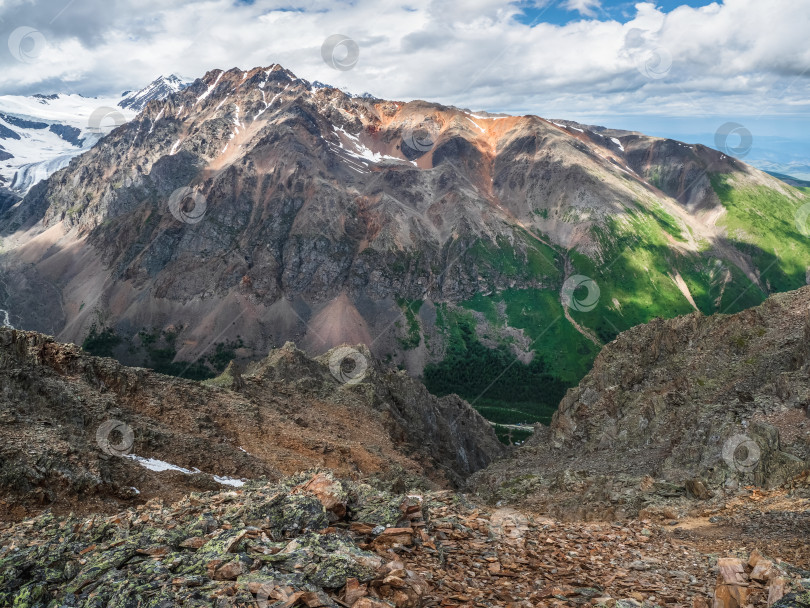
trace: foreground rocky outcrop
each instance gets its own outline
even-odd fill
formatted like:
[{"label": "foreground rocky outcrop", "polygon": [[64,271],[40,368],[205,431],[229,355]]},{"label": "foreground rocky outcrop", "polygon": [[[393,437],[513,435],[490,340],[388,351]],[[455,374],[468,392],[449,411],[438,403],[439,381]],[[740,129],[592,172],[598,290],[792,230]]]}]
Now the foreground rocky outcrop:
[{"label": "foreground rocky outcrop", "polygon": [[733,315],[704,316],[698,313],[670,320],[659,319],[624,332],[600,353],[591,372],[564,397],[550,427],[539,426],[527,445],[474,477],[480,492],[492,499],[515,501],[562,516],[607,519],[624,516],[658,515],[670,518],[694,508],[695,501],[723,500],[751,486],[773,488],[788,483],[810,465],[810,287],[772,297],[761,306]]},{"label": "foreground rocky outcrop", "polygon": [[762,607],[779,600],[779,608],[800,608],[810,588],[810,572],[754,549],[738,549],[722,558],[647,521],[618,524],[566,524],[510,509],[485,509],[452,492],[385,492],[364,483],[341,480],[323,471],[298,475],[275,484],[250,483],[239,490],[191,494],[172,504],[158,499],[107,517],[57,517],[47,514],[0,530],[0,605],[27,608],[43,606],[106,607],[238,606],[287,607],[414,608],[432,606],[530,607],[591,605],[620,608],[663,605],[725,608]]},{"label": "foreground rocky outcrop", "polygon": [[113,511],[130,501],[142,502],[156,496],[172,500],[191,490],[208,490],[242,483],[241,479],[274,479],[316,466],[326,466],[347,477],[377,476],[396,486],[408,482],[423,486],[457,484],[504,452],[489,424],[465,402],[455,397],[437,399],[405,374],[384,368],[363,349],[341,348],[313,361],[289,343],[241,374],[233,365],[221,377],[205,383],[161,375],[145,369],[125,367],[114,360],[89,356],[76,346],[60,344],[42,334],[0,328],[0,511],[3,519],[20,517],[48,506],[59,510]]}]

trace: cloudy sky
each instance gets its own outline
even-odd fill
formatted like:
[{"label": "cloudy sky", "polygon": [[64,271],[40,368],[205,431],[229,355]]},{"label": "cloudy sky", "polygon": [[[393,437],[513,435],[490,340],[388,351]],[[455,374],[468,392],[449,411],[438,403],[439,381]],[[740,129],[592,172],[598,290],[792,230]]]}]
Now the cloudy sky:
[{"label": "cloudy sky", "polygon": [[[143,86],[158,75],[173,73],[192,79],[213,68],[250,67],[280,63],[307,80],[319,80],[355,92],[369,92],[388,99],[426,99],[468,108],[566,118],[694,140],[707,137],[729,119],[747,126],[762,149],[784,140],[807,156],[810,127],[810,0],[728,0],[712,3],[699,0],[664,0],[636,3],[617,0],[433,0],[331,0],[0,0],[0,36],[9,44],[0,46],[0,94],[72,91],[87,95],[108,94]],[[346,71],[330,67],[322,56],[323,41],[337,33],[352,39],[359,49],[356,64]],[[340,63],[349,46],[339,44],[333,57]]]}]

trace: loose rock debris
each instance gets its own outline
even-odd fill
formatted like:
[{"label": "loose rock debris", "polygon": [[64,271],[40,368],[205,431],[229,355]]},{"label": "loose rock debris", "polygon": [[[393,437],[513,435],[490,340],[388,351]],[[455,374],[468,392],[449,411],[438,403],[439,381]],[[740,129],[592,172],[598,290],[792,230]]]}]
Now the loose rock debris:
[{"label": "loose rock debris", "polygon": [[646,520],[620,523],[563,523],[509,509],[486,509],[451,491],[400,495],[379,491],[366,484],[336,480],[329,472],[301,474],[274,486],[251,484],[234,491],[190,495],[170,506],[157,499],[113,516],[56,518],[47,513],[0,532],[0,606],[117,607],[216,606],[398,608],[441,606],[505,606],[509,607],[602,605],[612,607],[669,606],[731,608],[768,605],[801,606],[807,593],[802,571],[753,551],[747,558],[706,556]]}]

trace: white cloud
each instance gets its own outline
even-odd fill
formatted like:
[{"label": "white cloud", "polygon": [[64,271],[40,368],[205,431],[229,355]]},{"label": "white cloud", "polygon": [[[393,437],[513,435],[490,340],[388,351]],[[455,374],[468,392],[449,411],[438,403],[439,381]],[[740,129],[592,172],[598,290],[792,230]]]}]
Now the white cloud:
[{"label": "white cloud", "polygon": [[[562,26],[541,23],[531,28],[515,19],[519,8],[506,0],[414,0],[404,6],[395,0],[357,0],[351,3],[322,0],[257,0],[252,4],[221,0],[120,0],[108,3],[75,2],[57,16],[67,2],[15,2],[0,4],[5,37],[17,26],[37,27],[49,42],[35,64],[17,63],[0,44],[0,89],[6,93],[69,90],[90,94],[107,93],[142,86],[161,73],[197,77],[214,68],[249,68],[278,62],[304,78],[395,99],[419,98],[473,108],[565,116],[625,114],[713,115],[807,113],[810,109],[810,48],[805,41],[810,22],[805,0],[728,0],[697,9],[684,6],[665,14],[652,3],[638,3],[629,22],[581,20]],[[337,32],[353,37],[361,48],[357,67],[344,73],[326,66],[319,49],[325,38]],[[579,11],[594,10],[599,4],[591,0],[569,0]]]},{"label": "white cloud", "polygon": [[596,16],[598,9],[601,9],[601,4],[600,0],[566,0],[563,4],[566,9],[573,11],[577,11],[583,15],[588,16]]}]

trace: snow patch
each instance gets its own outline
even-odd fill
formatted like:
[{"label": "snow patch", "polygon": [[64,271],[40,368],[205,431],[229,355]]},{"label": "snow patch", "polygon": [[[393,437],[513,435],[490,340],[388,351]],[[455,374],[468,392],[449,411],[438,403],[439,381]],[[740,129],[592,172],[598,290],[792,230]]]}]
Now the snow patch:
[{"label": "snow patch", "polygon": [[468,118],[469,121],[475,126],[483,133],[485,133],[485,129],[483,128],[474,121],[472,119]]},{"label": "snow patch", "polygon": [[215,111],[219,110],[228,100],[230,96],[228,95],[223,98],[217,106],[216,105]]},{"label": "snow patch", "polygon": [[200,473],[200,469],[189,470],[157,459],[140,457],[132,454],[123,456],[136,462],[148,470],[156,472],[173,471],[177,471],[186,474]]},{"label": "snow patch", "polygon": [[618,139],[614,137],[610,137],[611,141],[615,143],[622,152],[624,152],[625,151],[619,139]]},{"label": "snow patch", "polygon": [[197,105],[209,96],[216,86],[220,80],[224,72],[220,72],[214,83],[208,87],[207,91],[202,94],[195,102],[195,106]]},{"label": "snow patch", "polygon": [[354,144],[355,150],[351,150],[345,147],[342,140],[339,139],[338,147],[345,153],[363,161],[368,161],[374,163],[378,163],[385,160],[389,160],[403,163],[403,159],[388,155],[384,155],[378,152],[374,152],[360,142],[359,138],[347,132],[343,129],[338,127],[334,127],[335,131],[342,134]]},{"label": "snow patch", "polygon": [[[202,473],[198,468],[188,469],[153,458],[146,458],[131,454],[124,457],[134,461],[148,470],[155,472],[176,471],[188,475]],[[226,485],[234,487],[240,487],[245,484],[245,480],[213,475],[213,479],[222,485]],[[138,494],[137,489],[133,488]]]},{"label": "snow patch", "polygon": [[[289,83],[283,90],[276,94],[273,98],[269,103],[265,102],[265,108],[256,114],[253,120],[255,121],[262,114],[273,105],[273,104],[279,97],[281,95],[290,87]],[[262,91],[263,102],[265,99],[264,91]]]},{"label": "snow patch", "polygon": [[230,478],[226,477],[222,477],[214,475],[214,480],[223,485],[226,485],[234,487],[241,487],[245,485],[245,481],[238,479]]},{"label": "snow patch", "polygon": [[152,122],[152,123],[148,132],[149,135],[153,132],[155,124],[161,119],[164,113],[165,109],[166,108],[161,108],[160,112],[158,114]]}]

